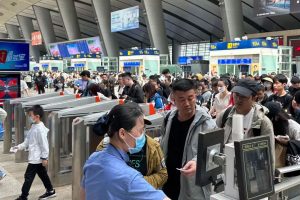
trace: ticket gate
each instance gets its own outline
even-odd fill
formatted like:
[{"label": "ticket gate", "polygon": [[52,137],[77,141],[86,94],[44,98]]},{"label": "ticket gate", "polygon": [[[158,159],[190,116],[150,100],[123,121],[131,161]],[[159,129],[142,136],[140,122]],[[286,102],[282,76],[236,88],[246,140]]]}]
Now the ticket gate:
[{"label": "ticket gate", "polygon": [[109,110],[116,105],[119,104],[119,100],[108,100],[110,101],[105,101],[76,107],[57,111],[51,113],[48,118],[49,122],[50,131],[49,136],[49,175],[52,182],[54,186],[60,186],[68,184],[71,184],[72,180],[71,178],[72,166],[72,152],[71,154],[72,146],[72,137],[71,139],[72,122],[75,117],[78,117]]},{"label": "ticket gate", "polygon": [[64,95],[64,93],[46,93],[48,94],[43,94],[31,97],[18,98],[9,100],[6,100],[4,103],[4,109],[7,113],[7,117],[4,122],[5,131],[4,134],[4,138],[3,153],[9,153],[9,151],[12,145],[12,133],[16,132],[15,131],[14,124],[15,124],[13,118],[15,118],[14,113],[14,107],[19,104],[24,102],[28,102],[37,100],[42,99],[46,99],[52,97]]},{"label": "ticket gate", "polygon": [[[78,97],[75,95],[60,95],[62,96],[57,96],[51,97],[44,99],[40,99],[32,101],[27,102],[23,102],[19,104],[18,104],[14,107],[15,121],[15,134],[16,140],[15,138],[15,143],[18,144],[22,143],[24,140],[25,131],[29,129],[30,127],[26,114],[26,110],[34,105],[44,105],[55,102],[59,102],[75,99]],[[15,162],[25,162],[27,159],[27,153],[24,151],[18,151],[15,155]],[[45,122],[46,118],[43,118],[44,122]]]},{"label": "ticket gate", "polygon": [[[97,137],[92,130],[92,126],[95,124],[99,117],[103,116],[106,112],[103,112],[78,118],[76,118],[73,122],[72,132],[73,136],[73,162],[72,164],[73,168],[72,177],[73,175],[72,192],[72,200],[80,200],[80,185],[83,172],[83,167],[85,162],[88,158],[95,150],[100,141],[98,139],[95,147],[95,141],[91,144],[92,140]],[[158,129],[160,130],[163,123],[164,115],[165,114],[161,113],[153,114],[149,108],[149,104],[139,104],[144,111],[146,117],[144,117],[153,123],[146,127],[146,134],[148,135],[152,132],[161,132],[153,129]]]}]

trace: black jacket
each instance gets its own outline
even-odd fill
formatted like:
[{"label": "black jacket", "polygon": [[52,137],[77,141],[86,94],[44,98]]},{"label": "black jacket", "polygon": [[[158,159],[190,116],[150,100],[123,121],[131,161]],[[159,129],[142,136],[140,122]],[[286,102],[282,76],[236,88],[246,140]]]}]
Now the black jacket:
[{"label": "black jacket", "polygon": [[144,93],[140,85],[136,83],[134,83],[131,87],[127,86],[125,87],[123,91],[122,96],[127,95],[126,101],[132,101],[138,103],[144,103]]}]

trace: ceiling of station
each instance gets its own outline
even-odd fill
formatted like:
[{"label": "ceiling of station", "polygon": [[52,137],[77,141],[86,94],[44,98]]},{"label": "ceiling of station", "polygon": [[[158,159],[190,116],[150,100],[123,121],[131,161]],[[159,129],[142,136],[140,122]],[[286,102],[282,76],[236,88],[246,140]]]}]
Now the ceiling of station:
[{"label": "ceiling of station", "polygon": [[[187,42],[194,42],[212,40],[217,40],[223,38],[223,34],[222,20],[218,0],[162,0],[163,13],[168,41],[170,43],[174,40],[184,43]],[[49,9],[51,14],[57,41],[63,41],[68,39],[56,0],[0,0],[0,32],[6,32],[5,23],[12,24],[19,26],[16,15],[20,15],[29,17],[33,19],[34,29],[40,30],[33,10],[32,5],[43,7]],[[253,0],[242,0],[242,4],[244,19],[244,29],[247,34],[263,32],[287,30],[300,28],[300,14],[293,14],[260,18],[254,17]],[[145,9],[141,0],[111,0],[112,11],[114,11],[134,6],[140,6],[140,26],[138,29],[119,32],[115,34],[119,42],[120,48],[127,48],[135,46],[141,46],[145,47],[150,46],[150,40],[145,19]],[[99,35],[99,29],[92,4],[91,0],[74,0],[82,38],[95,36]]]}]

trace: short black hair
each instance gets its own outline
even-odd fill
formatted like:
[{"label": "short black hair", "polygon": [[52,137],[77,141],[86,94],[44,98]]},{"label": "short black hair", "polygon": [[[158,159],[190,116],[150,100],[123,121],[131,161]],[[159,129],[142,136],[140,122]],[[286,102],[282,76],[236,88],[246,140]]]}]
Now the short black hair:
[{"label": "short black hair", "polygon": [[297,91],[294,96],[294,98],[297,104],[300,104],[300,91]]},{"label": "short black hair", "polygon": [[265,86],[261,84],[258,84],[257,89],[257,91],[265,91]]},{"label": "short black hair", "polygon": [[119,131],[122,128],[129,132],[136,124],[136,119],[144,115],[143,111],[140,106],[136,103],[132,102],[128,102],[128,103],[117,105],[109,112],[108,117],[107,132],[109,136],[109,137],[113,137],[115,133]]},{"label": "short black hair", "polygon": [[177,80],[172,84],[172,90],[173,92],[177,91],[181,91],[185,92],[189,90],[194,89],[194,90],[196,89],[196,85],[194,81],[190,79],[186,79],[187,78],[183,79]]},{"label": "short black hair", "polygon": [[158,85],[159,84],[161,83],[159,79],[161,77],[158,75],[150,75],[149,78],[149,80],[155,81]]},{"label": "short black hair", "polygon": [[200,83],[204,83],[204,85],[208,86],[209,85],[209,81],[206,79],[202,79],[201,78]]},{"label": "short black hair", "polygon": [[127,77],[131,79],[133,79],[132,76],[133,75],[129,72],[126,72],[121,75],[123,77]]},{"label": "short black hair", "polygon": [[300,78],[297,76],[293,76],[291,79],[291,83],[294,84],[300,83]]},{"label": "short black hair", "polygon": [[28,113],[31,112],[35,115],[39,115],[40,117],[40,119],[42,119],[44,115],[44,111],[42,107],[39,105],[36,105],[32,106],[32,107],[28,109]]},{"label": "short black hair", "polygon": [[91,71],[85,70],[81,72],[80,75],[81,76],[86,76],[90,78],[91,75],[90,72]]},{"label": "short black hair", "polygon": [[170,73],[170,71],[167,67],[167,69],[162,70],[162,74],[166,74]]},{"label": "short black hair", "polygon": [[273,79],[274,82],[278,81],[279,82],[283,84],[285,84],[283,83],[287,84],[288,80],[286,76],[282,74],[277,74]]}]

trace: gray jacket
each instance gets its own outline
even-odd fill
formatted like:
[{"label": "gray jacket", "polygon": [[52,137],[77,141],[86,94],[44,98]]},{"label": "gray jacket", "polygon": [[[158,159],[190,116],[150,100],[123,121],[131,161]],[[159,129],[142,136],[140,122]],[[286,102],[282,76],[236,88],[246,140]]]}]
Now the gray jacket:
[{"label": "gray jacket", "polygon": [[[204,109],[199,106],[196,106],[196,111],[194,119],[189,129],[185,143],[182,161],[182,166],[184,166],[188,161],[193,160],[197,161],[198,137],[199,133],[209,130],[217,128],[215,121],[210,117],[208,113],[204,111]],[[210,198],[211,190],[211,186],[210,184],[206,186],[202,187],[195,185],[196,174],[195,176],[188,177],[181,175],[180,180],[181,183],[180,190],[179,200],[202,200]],[[167,123],[162,132],[161,146],[165,156],[165,159],[167,159],[168,153],[168,143],[172,121],[177,111],[178,110],[172,110],[170,114]]]},{"label": "gray jacket", "polygon": [[[266,107],[263,106],[258,104],[254,104],[254,110],[251,128],[248,132],[244,137],[245,138],[249,138],[254,137],[253,130],[254,129],[260,129],[260,134],[261,136],[265,135],[269,135],[270,136],[270,140],[272,147],[273,167],[275,167],[275,143],[273,127],[272,123],[266,115],[269,111]],[[233,142],[232,139],[232,118],[236,111],[235,107],[234,106],[230,112],[229,112],[225,125],[224,130],[225,128],[224,144],[230,143]],[[221,127],[222,121],[223,116],[226,109],[225,110],[221,112],[217,119],[216,123],[217,123],[218,127]]]}]

